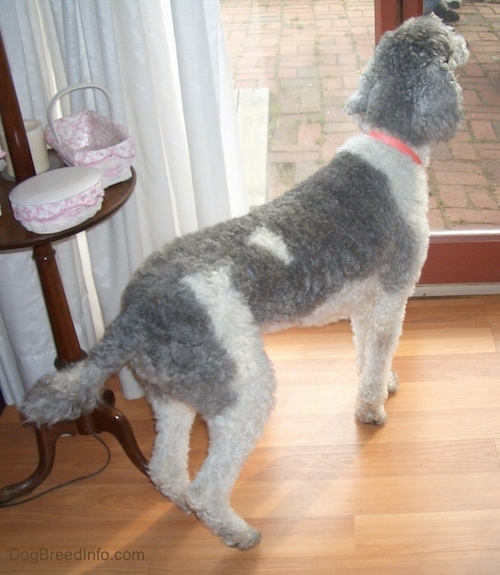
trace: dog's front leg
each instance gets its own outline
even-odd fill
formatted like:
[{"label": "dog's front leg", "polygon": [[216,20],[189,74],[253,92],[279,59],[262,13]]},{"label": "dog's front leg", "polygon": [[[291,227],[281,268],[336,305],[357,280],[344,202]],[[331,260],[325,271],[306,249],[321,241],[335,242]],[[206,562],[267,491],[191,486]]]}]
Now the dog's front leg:
[{"label": "dog's front leg", "polygon": [[384,293],[369,310],[365,310],[351,318],[359,370],[359,384],[356,405],[356,416],[358,420],[365,423],[381,425],[386,421],[385,403],[389,394],[397,390],[398,383],[396,374],[391,371],[392,358],[398,344],[406,305],[407,298],[397,295]]}]

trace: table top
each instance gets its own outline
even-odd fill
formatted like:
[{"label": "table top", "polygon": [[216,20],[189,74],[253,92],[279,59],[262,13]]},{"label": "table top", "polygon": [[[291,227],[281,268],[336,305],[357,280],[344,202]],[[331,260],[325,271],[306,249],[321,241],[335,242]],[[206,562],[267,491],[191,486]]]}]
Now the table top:
[{"label": "table top", "polygon": [[132,178],[111,186],[105,189],[104,199],[101,209],[92,217],[78,225],[60,232],[44,234],[38,234],[28,231],[14,218],[10,202],[8,197],[11,190],[15,187],[15,183],[7,180],[0,174],[0,202],[2,214],[0,218],[0,251],[19,249],[43,245],[71,236],[79,232],[86,230],[107,218],[123,205],[130,196],[135,186],[136,180],[136,172],[132,167]]}]

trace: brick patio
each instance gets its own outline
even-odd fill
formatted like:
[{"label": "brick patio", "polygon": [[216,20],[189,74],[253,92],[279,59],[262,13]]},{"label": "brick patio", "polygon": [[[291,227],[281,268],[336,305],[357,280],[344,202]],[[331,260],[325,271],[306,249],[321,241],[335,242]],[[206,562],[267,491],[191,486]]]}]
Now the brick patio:
[{"label": "brick patio", "polygon": [[[349,136],[359,132],[343,111],[346,99],[355,90],[360,73],[374,52],[373,0],[222,0],[221,4],[235,89],[267,88],[270,93],[268,167],[268,199],[276,197],[329,161],[337,149]],[[434,146],[430,171],[430,218],[433,229],[500,228],[500,3],[463,0],[458,28],[468,41],[471,53],[467,66],[460,71],[460,82],[463,86],[467,120],[459,134],[450,143]]]}]

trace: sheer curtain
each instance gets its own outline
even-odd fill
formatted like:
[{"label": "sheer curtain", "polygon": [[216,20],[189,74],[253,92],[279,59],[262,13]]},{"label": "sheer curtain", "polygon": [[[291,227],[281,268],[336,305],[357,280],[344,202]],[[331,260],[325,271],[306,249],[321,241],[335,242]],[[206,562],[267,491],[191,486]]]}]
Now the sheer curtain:
[{"label": "sheer curtain", "polygon": [[[83,349],[88,349],[96,339],[95,324],[88,297],[88,274],[84,273],[81,250],[87,246],[92,278],[104,324],[109,323],[118,312],[120,295],[131,275],[149,253],[175,237],[244,213],[249,209],[244,187],[230,75],[221,22],[219,0],[160,0],[153,2],[131,0],[0,0],[0,26],[24,118],[36,118],[46,125],[46,106],[54,93],[67,85],[91,81],[103,86],[112,94],[118,122],[125,126],[135,142],[137,151],[134,163],[138,178],[134,194],[124,207],[109,220],[92,229],[83,237],[58,242],[55,246],[60,270],[78,336]],[[0,253],[0,386],[7,402],[18,404],[39,376],[54,369],[55,351],[35,267],[29,251]],[[65,115],[86,107],[107,114],[106,104],[90,90],[74,92],[60,103]],[[140,395],[140,390],[130,373],[120,373],[125,396],[132,398]]]}]

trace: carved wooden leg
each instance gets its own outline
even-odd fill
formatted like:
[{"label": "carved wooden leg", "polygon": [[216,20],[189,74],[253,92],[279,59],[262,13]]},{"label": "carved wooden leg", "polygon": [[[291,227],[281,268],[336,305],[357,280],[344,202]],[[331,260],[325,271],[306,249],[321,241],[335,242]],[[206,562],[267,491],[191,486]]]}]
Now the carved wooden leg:
[{"label": "carved wooden leg", "polygon": [[35,471],[26,479],[18,483],[3,487],[0,491],[0,503],[4,503],[26,495],[30,493],[45,481],[52,469],[55,458],[56,441],[63,435],[69,434],[74,435],[78,434],[76,422],[71,422],[61,422],[51,427],[43,426],[35,429],[36,438],[39,455],[39,463]]},{"label": "carved wooden leg", "polygon": [[39,455],[39,463],[35,471],[24,481],[0,488],[0,504],[22,497],[30,493],[43,483],[50,473],[54,464],[57,439],[64,435],[87,435],[105,432],[112,434],[119,442],[126,454],[139,471],[147,475],[147,462],[138,445],[131,426],[125,415],[114,407],[115,399],[112,390],[105,390],[103,396],[103,403],[91,413],[76,420],[57,423],[51,427],[43,426],[35,429],[36,438]]},{"label": "carved wooden leg", "polygon": [[114,407],[115,398],[112,390],[105,390],[103,395],[104,403],[99,406],[90,416],[92,420],[93,428],[95,433],[107,432],[113,435],[119,442],[126,454],[139,471],[147,475],[148,463],[141,451],[134,436],[131,425],[124,414]]}]

